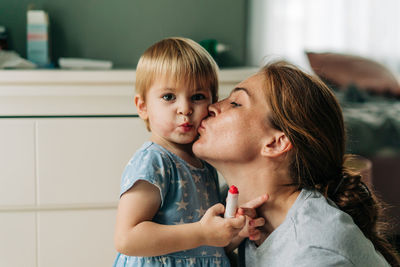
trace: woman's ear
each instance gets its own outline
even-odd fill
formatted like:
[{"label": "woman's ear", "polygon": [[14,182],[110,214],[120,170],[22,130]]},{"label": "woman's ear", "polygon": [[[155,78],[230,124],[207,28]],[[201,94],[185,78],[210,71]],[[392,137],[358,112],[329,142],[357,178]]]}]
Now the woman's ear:
[{"label": "woman's ear", "polygon": [[265,143],[261,152],[262,156],[272,157],[276,157],[281,155],[291,150],[293,147],[290,141],[283,132],[279,132],[269,137]]},{"label": "woman's ear", "polygon": [[148,119],[147,108],[146,104],[142,96],[138,95],[136,95],[134,99],[135,104],[137,109],[138,115],[139,115],[141,119],[146,120]]}]

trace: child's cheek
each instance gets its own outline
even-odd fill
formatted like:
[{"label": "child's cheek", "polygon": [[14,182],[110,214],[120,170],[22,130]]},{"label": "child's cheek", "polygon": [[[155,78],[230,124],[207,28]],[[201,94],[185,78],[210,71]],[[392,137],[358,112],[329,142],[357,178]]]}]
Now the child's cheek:
[{"label": "child's cheek", "polygon": [[206,104],[208,105],[204,105],[201,110],[200,120],[201,118],[201,120],[208,116],[208,106],[210,105]]}]

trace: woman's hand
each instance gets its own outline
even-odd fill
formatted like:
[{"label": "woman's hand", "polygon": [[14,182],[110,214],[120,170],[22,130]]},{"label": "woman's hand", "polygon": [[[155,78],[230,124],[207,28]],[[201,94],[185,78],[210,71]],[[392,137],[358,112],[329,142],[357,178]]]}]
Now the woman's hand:
[{"label": "woman's hand", "polygon": [[245,226],[246,220],[245,216],[239,215],[234,218],[225,218],[221,217],[225,209],[223,205],[219,203],[211,207],[207,210],[205,214],[199,222],[200,228],[205,241],[205,245],[211,246],[224,247],[228,245],[232,240],[243,228]]},{"label": "woman's hand", "polygon": [[241,206],[237,211],[237,215],[242,216],[243,214],[246,218],[246,222],[245,227],[239,232],[238,236],[244,238],[248,237],[251,240],[259,240],[261,237],[261,232],[259,228],[265,224],[264,218],[258,217],[256,209],[262,205],[268,200],[269,196],[266,194],[250,201]]}]

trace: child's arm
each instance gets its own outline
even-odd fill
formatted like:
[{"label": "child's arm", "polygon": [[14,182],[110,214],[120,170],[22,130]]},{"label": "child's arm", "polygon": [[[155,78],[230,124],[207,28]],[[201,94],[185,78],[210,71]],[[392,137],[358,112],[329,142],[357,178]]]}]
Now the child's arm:
[{"label": "child's arm", "polygon": [[225,247],[225,251],[228,253],[232,251],[239,246],[242,241],[247,237],[251,240],[259,240],[261,236],[261,231],[256,227],[260,227],[265,224],[265,220],[261,217],[257,217],[256,207],[257,208],[264,204],[268,200],[269,196],[266,194],[250,201],[246,203],[239,208],[238,207],[237,215],[242,215],[246,217],[246,221],[245,226],[238,234],[238,235],[234,237],[229,245]]},{"label": "child's arm", "polygon": [[157,187],[145,181],[138,181],[132,188],[122,195],[118,207],[115,237],[115,246],[120,253],[133,256],[156,256],[183,250],[191,249],[202,245],[217,246],[222,247],[227,245],[235,235],[237,235],[244,225],[245,221],[244,216],[230,219],[224,219],[218,215],[224,213],[224,208],[222,204],[218,204],[210,208],[199,222],[176,225],[163,225],[155,223],[151,221],[159,208],[161,203],[160,193]]}]

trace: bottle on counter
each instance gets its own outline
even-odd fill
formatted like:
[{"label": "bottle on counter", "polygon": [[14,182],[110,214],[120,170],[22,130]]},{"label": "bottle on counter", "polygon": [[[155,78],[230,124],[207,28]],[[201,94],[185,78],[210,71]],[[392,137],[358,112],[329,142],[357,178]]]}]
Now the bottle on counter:
[{"label": "bottle on counter", "polygon": [[36,64],[40,67],[48,67],[50,64],[49,38],[49,21],[48,16],[46,12],[42,10],[28,10],[27,15],[27,56],[28,60]]}]

